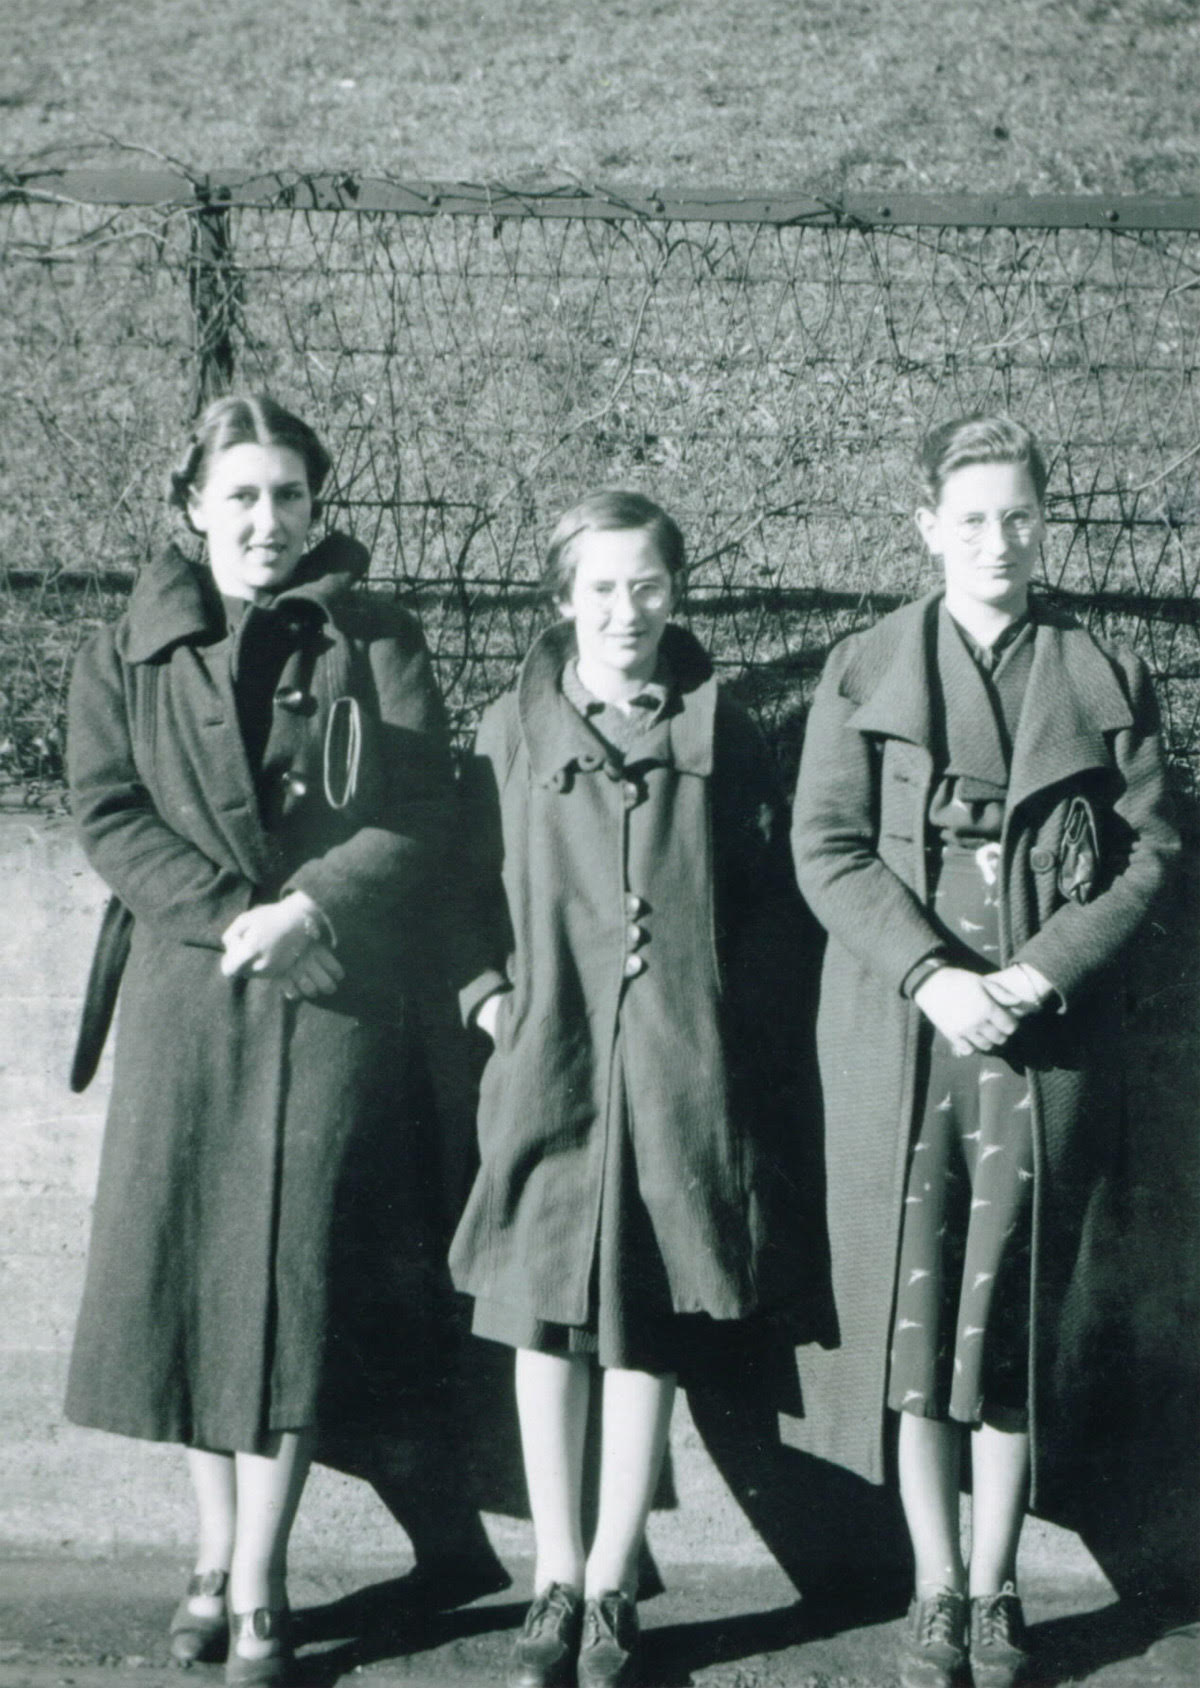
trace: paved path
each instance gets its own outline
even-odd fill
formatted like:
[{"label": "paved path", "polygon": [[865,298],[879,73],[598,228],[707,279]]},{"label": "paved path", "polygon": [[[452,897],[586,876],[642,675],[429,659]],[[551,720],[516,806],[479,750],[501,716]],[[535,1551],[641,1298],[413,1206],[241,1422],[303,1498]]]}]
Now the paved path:
[{"label": "paved path", "polygon": [[[647,1688],[891,1688],[897,1602],[882,1597],[839,1619],[828,1607],[808,1613],[778,1573],[709,1567],[669,1570],[667,1592],[644,1604]],[[183,1688],[221,1688],[220,1667],[197,1667],[185,1677],[169,1665],[164,1629],[184,1575],[180,1562],[165,1555],[100,1561],[12,1559],[0,1563],[0,1688]],[[512,1630],[522,1615],[522,1599],[510,1589],[454,1611],[405,1610],[404,1582],[371,1565],[295,1575],[292,1590],[304,1645],[301,1687],[415,1688],[427,1684],[477,1688],[501,1682]],[[1038,1655],[1037,1688],[1086,1683],[1091,1688],[1194,1688],[1200,1680],[1200,1641],[1194,1629],[1156,1636],[1133,1621],[1098,1581],[1027,1588],[1026,1601]]]}]

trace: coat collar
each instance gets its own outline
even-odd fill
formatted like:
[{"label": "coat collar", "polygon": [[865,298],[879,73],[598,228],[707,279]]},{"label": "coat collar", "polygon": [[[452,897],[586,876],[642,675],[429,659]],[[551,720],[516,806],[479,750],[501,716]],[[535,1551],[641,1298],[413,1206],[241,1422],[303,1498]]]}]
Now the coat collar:
[{"label": "coat collar", "polygon": [[[562,620],[540,634],[523,663],[517,687],[519,721],[534,778],[547,784],[572,763],[586,770],[600,767],[605,759],[595,736],[561,692],[560,677],[566,663],[575,653],[575,633],[570,621]],[[711,660],[693,635],[674,623],[664,629],[662,650],[673,677],[679,706],[667,715],[672,764],[681,771],[706,776],[711,773],[713,733],[717,691]]]},{"label": "coat collar", "polygon": [[[1086,628],[1072,618],[1038,602],[1035,612],[1034,655],[1013,751],[1008,800],[1010,810],[1027,797],[1088,767],[1107,766],[1111,761],[1106,734],[1132,725],[1132,710],[1111,662]],[[891,637],[878,675],[847,722],[857,731],[904,739],[935,752],[937,725],[933,718],[932,666],[936,662],[937,612],[943,594],[938,590],[903,608],[889,618]]]},{"label": "coat collar", "polygon": [[[224,615],[208,568],[171,545],[138,575],[117,636],[118,652],[128,663],[143,663],[158,657],[176,644],[192,642],[210,643],[224,635]],[[332,618],[337,602],[365,575],[370,558],[363,545],[345,535],[332,532],[302,558],[291,583],[273,599],[276,605],[310,605],[325,620]]]}]

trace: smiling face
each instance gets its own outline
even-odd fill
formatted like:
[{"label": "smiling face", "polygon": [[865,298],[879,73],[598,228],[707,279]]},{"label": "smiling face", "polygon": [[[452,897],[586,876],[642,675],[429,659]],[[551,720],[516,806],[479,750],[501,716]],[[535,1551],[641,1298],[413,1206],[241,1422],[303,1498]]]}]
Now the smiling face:
[{"label": "smiling face", "polygon": [[206,538],[209,561],[218,589],[227,596],[254,599],[260,594],[277,591],[288,582],[306,548],[313,504],[304,458],[292,448],[274,444],[240,443],[218,451],[209,461],[203,483],[189,492],[188,513],[192,526]]},{"label": "smiling face", "polygon": [[1041,508],[1028,467],[1024,463],[984,462],[956,468],[946,477],[936,509],[922,508],[917,512],[918,527],[931,554],[940,560],[945,572],[947,606],[953,611],[957,603],[1001,613],[1014,619],[1025,611],[1029,585],[1037,562],[1044,531]]},{"label": "smiling face", "polygon": [[571,540],[574,573],[570,593],[561,605],[561,613],[575,622],[580,677],[585,686],[599,696],[610,696],[653,677],[658,648],[674,602],[673,580],[650,534],[646,529],[586,530]]}]

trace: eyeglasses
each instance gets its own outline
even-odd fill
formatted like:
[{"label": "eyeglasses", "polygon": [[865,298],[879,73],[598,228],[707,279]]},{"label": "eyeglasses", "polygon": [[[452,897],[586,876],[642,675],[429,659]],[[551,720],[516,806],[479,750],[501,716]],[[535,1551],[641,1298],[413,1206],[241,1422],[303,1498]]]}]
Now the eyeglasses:
[{"label": "eyeglasses", "polygon": [[[1022,545],[1028,544],[1037,532],[1039,519],[1036,513],[1022,510],[1005,513],[1000,519],[999,525],[1006,540]],[[964,545],[977,549],[984,541],[991,523],[989,518],[980,513],[970,513],[955,523],[955,534]]]}]

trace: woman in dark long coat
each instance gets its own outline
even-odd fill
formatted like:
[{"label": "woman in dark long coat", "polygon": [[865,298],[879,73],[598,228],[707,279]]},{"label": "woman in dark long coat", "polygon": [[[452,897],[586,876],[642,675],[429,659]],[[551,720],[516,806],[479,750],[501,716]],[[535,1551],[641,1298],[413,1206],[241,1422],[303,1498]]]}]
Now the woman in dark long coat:
[{"label": "woman in dark long coat", "polygon": [[[404,611],[353,594],[368,560],[358,543],[334,534],[309,550],[309,530],[330,458],[307,425],[266,398],[227,398],[208,408],[172,481],[172,499],[206,543],[206,561],[195,565],[173,547],[138,577],[126,613],[80,652],[70,695],[70,778],[74,811],[88,857],[115,894],[93,994],[111,999],[123,936],[132,927],[85,1293],[71,1362],[67,1414],[79,1424],[186,1446],[200,1515],[195,1577],[172,1622],[172,1653],[184,1664],[227,1644],[230,1682],[279,1682],[287,1672],[286,1548],[330,1377],[351,1364],[344,1331],[331,1321],[332,1271],[340,1242],[363,1251],[361,1193],[394,1162],[414,1044],[409,1006],[446,835],[453,788],[444,714],[418,624]],[[396,1182],[390,1273],[409,1271],[419,1293],[421,1197]]]},{"label": "woman in dark long coat", "polygon": [[[456,1285],[475,1297],[475,1331],[516,1348],[517,1398],[536,1543],[535,1596],[514,1652],[510,1688],[538,1688],[576,1675],[585,1688],[631,1683],[636,1667],[637,1558],[666,1439],[676,1377],[714,1350],[745,1368],[755,1350],[756,1314],[817,1312],[823,1233],[787,1149],[807,1128],[786,1071],[801,1031],[772,982],[771,953],[794,962],[799,913],[780,794],[767,750],[749,720],[717,685],[710,659],[687,631],[669,621],[682,582],[683,540],[673,520],[642,495],[613,491],[594,494],[563,516],[551,541],[545,580],[563,618],[532,646],[517,685],[485,714],[469,776],[473,906],[466,922],[463,1005],[495,1042],[479,1100],[480,1169],[450,1254]],[[597,1527],[585,1546],[580,1515],[584,1427],[596,1366],[603,1420]]]},{"label": "woman in dark long coat", "polygon": [[[795,806],[793,844],[801,888],[829,933],[818,1030],[826,1109],[831,1238],[842,1347],[805,1372],[811,1449],[881,1481],[885,1406],[899,1415],[899,1485],[916,1555],[917,1590],[900,1656],[905,1688],[943,1688],[969,1656],[979,1688],[1007,1688],[1024,1666],[1014,1555],[1032,1478],[1048,1492],[1054,1451],[1068,1437],[1073,1335],[1088,1316],[1089,1240],[1113,1173],[1119,1126],[1119,960],[1160,886],[1177,843],[1167,804],[1155,701],[1144,665],[1028,595],[1043,532],[1044,459],[1029,432],[1004,418],[971,417],[937,428],[923,444],[920,533],[945,572],[945,588],[842,642],[831,655],[811,712]],[[969,1574],[959,1548],[959,1460],[967,1427],[974,1492]]]}]

